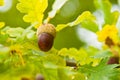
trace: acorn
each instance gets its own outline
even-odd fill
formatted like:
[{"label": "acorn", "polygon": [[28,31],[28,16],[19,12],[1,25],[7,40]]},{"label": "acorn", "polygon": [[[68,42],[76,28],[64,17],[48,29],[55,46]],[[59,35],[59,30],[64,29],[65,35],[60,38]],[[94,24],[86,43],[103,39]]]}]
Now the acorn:
[{"label": "acorn", "polygon": [[37,30],[38,41],[38,45],[40,49],[41,50],[46,52],[50,50],[51,49],[54,42],[54,39],[56,35],[56,30],[54,25],[50,24],[44,24],[40,26]]}]

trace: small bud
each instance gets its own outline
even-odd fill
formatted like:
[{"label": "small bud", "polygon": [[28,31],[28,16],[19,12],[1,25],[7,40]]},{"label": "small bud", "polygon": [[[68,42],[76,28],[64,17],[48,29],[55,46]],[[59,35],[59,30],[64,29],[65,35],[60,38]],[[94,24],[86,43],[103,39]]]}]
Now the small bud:
[{"label": "small bud", "polygon": [[41,50],[47,52],[45,51],[49,51],[52,47],[54,40],[54,39],[56,35],[56,30],[54,26],[55,25],[49,24],[43,24],[43,25],[39,27],[37,31],[38,41],[38,45]]},{"label": "small bud", "polygon": [[119,57],[115,56],[111,57],[110,57],[107,63],[108,64],[119,64]]},{"label": "small bud", "polygon": [[45,80],[43,76],[41,74],[37,74],[35,78],[35,80]]}]

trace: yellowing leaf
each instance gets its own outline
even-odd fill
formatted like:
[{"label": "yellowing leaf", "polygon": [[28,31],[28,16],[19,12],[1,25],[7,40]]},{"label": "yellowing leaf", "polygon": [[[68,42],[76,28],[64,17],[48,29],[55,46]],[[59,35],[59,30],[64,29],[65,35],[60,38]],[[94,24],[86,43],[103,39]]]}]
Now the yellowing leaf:
[{"label": "yellowing leaf", "polygon": [[4,4],[4,0],[0,0],[0,6],[3,6]]},{"label": "yellowing leaf", "polygon": [[85,20],[93,20],[94,21],[95,20],[95,16],[94,16],[88,11],[83,12],[79,17],[78,15],[78,18],[73,22],[74,24],[75,25],[76,25],[80,23]]},{"label": "yellowing leaf", "polygon": [[75,21],[65,24],[63,24],[57,25],[56,30],[59,31],[66,27],[73,26],[80,24],[83,25],[80,27],[82,27],[89,30],[94,32],[98,31],[98,26],[96,22],[95,21],[96,19],[94,15],[92,14],[90,13],[92,12],[86,11],[84,12],[80,15],[78,17]]},{"label": "yellowing leaf", "polygon": [[42,24],[43,19],[44,15],[45,14],[43,14],[48,5],[48,0],[19,0],[20,3],[17,4],[17,9],[22,13],[26,13],[26,14],[23,18],[23,20],[26,22],[28,22],[33,23],[31,24],[38,22],[36,23],[39,23],[34,26],[37,27]]},{"label": "yellowing leaf", "polygon": [[[57,53],[62,56],[66,56],[70,58],[71,59],[73,59],[77,61],[77,65],[78,64],[82,65],[89,64],[92,62],[93,63],[92,66],[94,66],[98,65],[101,59],[99,58],[93,58],[90,54],[89,56],[90,53],[85,50],[87,49],[82,48],[79,50],[75,49],[77,48],[73,48],[67,49],[68,48],[64,48],[62,49]],[[94,56],[94,55],[93,54],[93,56]]]},{"label": "yellowing leaf", "polygon": [[68,26],[68,24],[59,24],[58,26],[57,24],[56,31],[59,31]]},{"label": "yellowing leaf", "polygon": [[0,22],[0,28],[4,27],[5,25],[5,23],[4,22]]},{"label": "yellowing leaf", "polygon": [[68,54],[68,49],[66,48],[62,48],[58,53],[59,55],[64,56],[68,56],[68,55],[67,52]]}]

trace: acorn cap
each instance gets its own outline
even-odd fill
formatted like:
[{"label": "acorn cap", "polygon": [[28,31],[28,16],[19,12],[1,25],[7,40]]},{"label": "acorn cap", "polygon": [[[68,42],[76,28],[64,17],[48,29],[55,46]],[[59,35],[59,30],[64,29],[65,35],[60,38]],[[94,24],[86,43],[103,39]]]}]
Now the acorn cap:
[{"label": "acorn cap", "polygon": [[54,25],[50,24],[44,24],[40,26],[37,30],[37,36],[38,36],[42,33],[48,33],[52,35],[54,38],[56,35],[56,30]]}]

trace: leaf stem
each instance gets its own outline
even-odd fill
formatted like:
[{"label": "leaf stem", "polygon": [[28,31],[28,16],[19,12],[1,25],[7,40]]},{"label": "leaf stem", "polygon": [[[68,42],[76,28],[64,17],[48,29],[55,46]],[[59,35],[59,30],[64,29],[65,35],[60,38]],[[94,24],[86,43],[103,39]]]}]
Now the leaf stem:
[{"label": "leaf stem", "polygon": [[50,17],[46,17],[48,18],[44,20],[45,25],[47,22],[48,24],[51,19]]},{"label": "leaf stem", "polygon": [[20,57],[21,63],[24,67],[25,65],[25,63],[21,53],[18,53],[19,57]]}]

